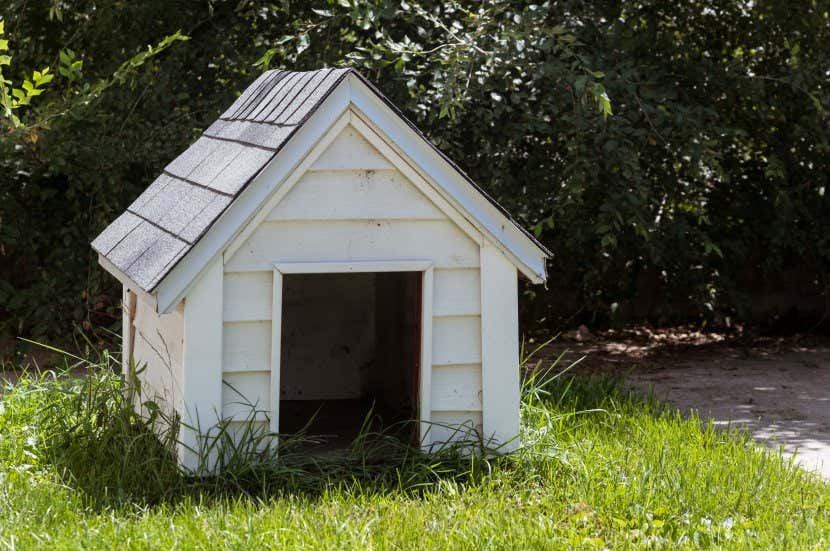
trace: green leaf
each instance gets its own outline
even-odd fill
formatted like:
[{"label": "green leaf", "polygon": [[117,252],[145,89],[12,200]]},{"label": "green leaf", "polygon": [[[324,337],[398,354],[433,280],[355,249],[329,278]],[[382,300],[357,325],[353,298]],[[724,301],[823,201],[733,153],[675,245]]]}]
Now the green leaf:
[{"label": "green leaf", "polygon": [[309,47],[310,43],[310,39],[308,33],[304,33],[299,36],[296,52],[299,55]]},{"label": "green leaf", "polygon": [[0,39],[0,51],[6,51],[9,49],[8,44],[8,40],[4,39]]},{"label": "green leaf", "polygon": [[260,67],[260,69],[264,71],[268,69],[270,65],[271,60],[277,52],[277,48],[271,48],[266,51],[254,64],[255,67]]},{"label": "green leaf", "polygon": [[720,248],[714,243],[710,242],[707,242],[704,244],[705,248],[705,253],[708,254],[714,252],[718,257],[723,258],[723,254]]},{"label": "green leaf", "polygon": [[47,68],[41,72],[35,71],[34,74],[34,82],[37,87],[41,87],[51,82],[54,78],[54,74],[49,73],[49,69]]},{"label": "green leaf", "polygon": [[0,55],[0,66],[6,65],[10,65],[11,61],[11,56],[5,55]]},{"label": "green leaf", "polygon": [[0,35],[4,34],[4,20],[0,20]]}]

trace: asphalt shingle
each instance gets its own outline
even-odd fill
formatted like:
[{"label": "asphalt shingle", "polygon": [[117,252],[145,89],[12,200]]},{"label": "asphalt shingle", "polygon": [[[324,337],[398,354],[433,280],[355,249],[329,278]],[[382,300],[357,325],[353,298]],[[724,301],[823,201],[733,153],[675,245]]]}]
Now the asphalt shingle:
[{"label": "asphalt shingle", "polygon": [[175,179],[165,174],[161,174],[157,179],[153,181],[150,185],[127,209],[132,212],[137,212],[145,205],[152,200]]},{"label": "asphalt shingle", "polygon": [[130,278],[142,287],[148,286],[169,263],[187,246],[185,242],[169,234],[163,234],[150,245],[127,269],[126,273]]},{"label": "asphalt shingle", "polygon": [[349,71],[349,69],[333,69],[319,72],[325,73],[323,81],[320,86],[308,91],[308,97],[301,101],[295,101],[296,107],[294,112],[286,115],[283,123],[287,125],[299,125],[310,115],[313,110]]},{"label": "asphalt shingle", "polygon": [[[186,176],[187,180],[206,187],[213,187],[211,184],[235,158],[248,148],[238,142],[224,141],[211,155],[207,157],[188,174]],[[273,152],[267,152],[272,156]]]},{"label": "asphalt shingle", "polygon": [[264,102],[267,102],[270,95],[276,93],[275,90],[284,85],[284,81],[290,78],[292,73],[284,73],[274,72],[269,78],[264,81],[260,87],[249,96],[248,100],[242,104],[236,109],[230,109],[223,114],[221,118],[227,120],[245,120],[255,111],[261,108]]},{"label": "asphalt shingle", "polygon": [[200,137],[197,141],[169,164],[168,164],[164,171],[180,178],[185,178],[201,163],[222,147],[223,142],[207,137]]},{"label": "asphalt shingle", "polygon": [[210,202],[216,194],[210,190],[198,187],[178,179],[169,185],[173,188],[167,191],[145,205],[141,210],[137,211],[142,217],[174,235],[178,235],[192,219],[202,211]]},{"label": "asphalt shingle", "polygon": [[253,99],[260,90],[272,79],[278,76],[279,71],[266,71],[259,76],[234,102],[225,112],[222,116],[223,119],[238,111],[244,106],[249,105],[255,99]]},{"label": "asphalt shingle", "polygon": [[293,84],[288,90],[284,90],[280,97],[275,99],[261,112],[257,118],[258,122],[267,122],[275,124],[279,124],[279,117],[285,109],[295,98],[300,97],[317,72],[311,73],[303,73]]},{"label": "asphalt shingle", "polygon": [[162,230],[156,227],[146,220],[142,220],[137,226],[106,255],[105,257],[124,273],[129,275],[128,268],[164,234]]},{"label": "asphalt shingle", "polygon": [[221,193],[235,196],[247,182],[251,180],[268,162],[275,155],[272,151],[251,147],[241,149],[243,150],[210,181],[209,187]]},{"label": "asphalt shingle", "polygon": [[194,217],[180,233],[181,238],[190,243],[195,243],[221,214],[230,203],[231,197],[220,195],[215,195],[211,201],[203,210]]},{"label": "asphalt shingle", "polygon": [[94,249],[102,254],[106,255],[128,235],[137,226],[142,222],[141,218],[129,212],[126,212],[121,215],[93,240],[92,245]]},{"label": "asphalt shingle", "polygon": [[255,146],[274,150],[278,149],[294,129],[294,126],[276,126],[268,124],[245,121],[220,121],[221,125],[215,124],[204,133],[213,138],[240,142]]}]

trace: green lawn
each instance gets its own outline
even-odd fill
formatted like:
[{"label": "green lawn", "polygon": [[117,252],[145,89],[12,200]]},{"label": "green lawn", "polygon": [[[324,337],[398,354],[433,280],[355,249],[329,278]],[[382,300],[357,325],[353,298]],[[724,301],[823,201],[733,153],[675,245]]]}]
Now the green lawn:
[{"label": "green lawn", "polygon": [[466,548],[747,548],[827,549],[830,545],[830,486],[751,442],[742,434],[724,432],[625,391],[619,381],[608,378],[557,380],[526,385],[523,414],[525,451],[498,461],[484,461],[450,450],[430,458],[398,446],[384,462],[367,443],[348,456],[315,463],[291,451],[251,468],[234,461],[221,478],[200,481],[183,477],[173,468],[165,451],[124,408],[118,378],[100,370],[84,380],[27,378],[6,393],[0,414],[0,546],[17,549],[210,548]]}]

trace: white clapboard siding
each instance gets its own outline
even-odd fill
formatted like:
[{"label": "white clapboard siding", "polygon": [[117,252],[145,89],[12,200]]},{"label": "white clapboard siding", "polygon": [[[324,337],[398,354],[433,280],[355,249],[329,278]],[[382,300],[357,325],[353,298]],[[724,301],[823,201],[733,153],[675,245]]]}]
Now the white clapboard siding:
[{"label": "white clapboard siding", "polygon": [[450,316],[479,315],[481,311],[480,274],[478,269],[435,269],[434,274],[434,297],[433,316]]},{"label": "white clapboard siding", "polygon": [[136,313],[134,321],[133,359],[141,374],[141,394],[137,402],[154,401],[169,414],[180,411],[183,394],[183,329],[184,323],[183,310],[179,308],[169,314],[160,315],[155,312],[153,306],[140,299],[136,301]]},{"label": "white clapboard siding", "polygon": [[481,366],[477,364],[467,365],[437,366],[433,368],[431,376],[431,406],[434,410],[453,411],[480,411],[482,406]]},{"label": "white clapboard siding", "polygon": [[477,267],[479,263],[479,247],[450,221],[373,220],[369,221],[353,221],[263,222],[229,260],[225,267],[225,271],[265,271],[273,268],[274,262],[290,262],[313,261],[345,262],[357,260],[427,259],[434,262],[435,267],[459,268],[464,267]]},{"label": "white clapboard siding", "polygon": [[270,412],[270,372],[248,372],[246,373],[224,373],[222,377],[223,381],[222,388],[222,410],[224,418],[243,420],[255,415],[257,419],[261,419],[266,412]]},{"label": "white clapboard siding", "polygon": [[134,342],[134,357],[141,379],[141,394],[135,404],[142,404],[148,401],[153,401],[158,405],[168,414],[172,414],[179,410],[182,395],[181,380],[181,367],[170,363],[166,359],[162,360],[156,351],[156,343],[149,343],[142,333],[137,333]]},{"label": "white clapboard siding", "polygon": [[224,273],[224,292],[223,311],[224,321],[228,322],[239,321],[252,321],[271,320],[273,285],[273,271],[263,272]]},{"label": "white clapboard siding", "polygon": [[224,372],[255,371],[270,371],[271,323],[268,321],[257,321],[255,322],[227,322],[223,324],[223,342],[222,351]]},{"label": "white clapboard siding", "polygon": [[308,172],[302,178],[269,214],[267,219],[280,221],[291,220],[410,219],[443,219],[447,218],[437,207],[397,170],[351,170],[343,171]]},{"label": "white clapboard siding", "polygon": [[392,164],[382,155],[357,131],[351,126],[347,126],[334,140],[327,149],[316,161],[309,170],[350,170],[354,169],[375,170],[383,170],[393,168]]},{"label": "white clapboard siding", "polygon": [[481,362],[481,331],[480,316],[460,316],[458,317],[436,317],[433,321],[433,344],[432,348],[433,358],[433,366],[444,365],[477,364]]},{"label": "white clapboard siding", "polygon": [[434,447],[446,442],[459,441],[475,441],[479,439],[482,431],[482,415],[480,411],[432,411],[431,418],[431,423],[428,429],[428,438]]},{"label": "white clapboard siding", "polygon": [[141,355],[136,351],[133,356],[137,362],[142,361],[148,362],[157,360],[180,369],[183,349],[183,313],[180,308],[168,314],[158,315],[152,306],[141,300],[136,300],[136,315],[133,323],[137,334],[143,336],[148,345],[152,347],[153,353]]}]

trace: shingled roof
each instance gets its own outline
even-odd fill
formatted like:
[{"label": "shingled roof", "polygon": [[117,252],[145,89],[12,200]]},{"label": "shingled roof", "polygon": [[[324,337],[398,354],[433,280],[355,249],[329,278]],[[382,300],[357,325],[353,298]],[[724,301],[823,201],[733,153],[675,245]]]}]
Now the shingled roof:
[{"label": "shingled roof", "polygon": [[[234,200],[263,169],[349,73],[353,73],[365,83],[414,130],[429,143],[413,124],[372,85],[352,69],[325,69],[316,71],[298,72],[274,70],[263,73],[203,134],[200,138],[166,167],[161,175],[111,224],[92,243],[92,248],[143,290],[150,293],[211,227]],[[464,174],[457,166],[430,143],[432,147],[548,257],[549,252],[509,216],[507,212]]]},{"label": "shingled roof", "polygon": [[268,71],[261,75],[203,134],[200,138],[166,167],[161,175],[111,224],[92,243],[92,247],[144,290],[151,291],[182,257],[186,254],[233,200],[264,167],[347,73],[349,69],[326,69],[308,72]]}]

